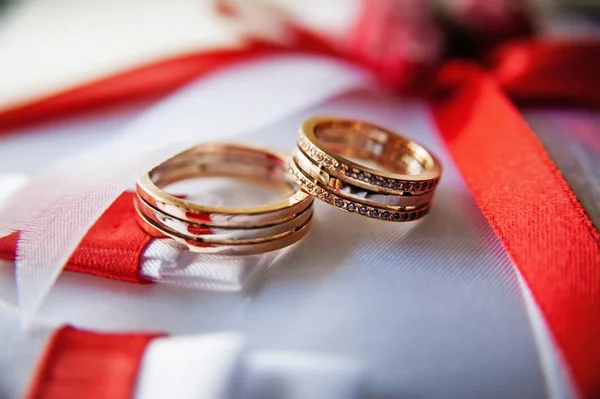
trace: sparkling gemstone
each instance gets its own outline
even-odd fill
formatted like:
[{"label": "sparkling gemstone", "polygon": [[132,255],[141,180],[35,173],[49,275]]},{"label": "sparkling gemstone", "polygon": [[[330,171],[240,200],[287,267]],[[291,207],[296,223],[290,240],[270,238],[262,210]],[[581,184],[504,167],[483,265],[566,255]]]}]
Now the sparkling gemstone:
[{"label": "sparkling gemstone", "polygon": [[380,217],[383,220],[388,220],[390,216],[390,212],[386,211],[382,213]]},{"label": "sparkling gemstone", "polygon": [[369,179],[369,183],[374,185],[377,184],[377,180],[375,176],[371,176]]},{"label": "sparkling gemstone", "polygon": [[401,217],[402,216],[398,213],[394,213],[392,216],[392,219],[395,221],[399,221]]},{"label": "sparkling gemstone", "polygon": [[339,199],[336,199],[335,204],[338,207],[343,208],[344,204],[343,200]]},{"label": "sparkling gemstone", "polygon": [[325,197],[326,201],[331,202],[333,201],[333,196],[330,194],[326,194]]},{"label": "sparkling gemstone", "polygon": [[367,208],[365,206],[361,206],[359,209],[359,213],[362,215],[365,215],[367,212]]},{"label": "sparkling gemstone", "polygon": [[370,212],[370,216],[376,218],[378,217],[379,213],[377,210],[373,210]]},{"label": "sparkling gemstone", "polygon": [[356,208],[355,204],[351,203],[349,205],[348,203],[347,209],[348,211],[353,212],[354,212]]},{"label": "sparkling gemstone", "polygon": [[342,169],[342,165],[339,163],[335,163],[335,165],[334,165],[336,170],[338,170],[338,171]]},{"label": "sparkling gemstone", "polygon": [[392,188],[396,190],[400,189],[401,186],[400,182],[396,181],[393,181],[391,185]]},{"label": "sparkling gemstone", "polygon": [[404,221],[408,219],[408,215],[407,213],[404,213],[401,215],[401,219]]},{"label": "sparkling gemstone", "polygon": [[415,190],[419,190],[421,187],[419,183],[417,183],[413,185],[413,189]]},{"label": "sparkling gemstone", "polygon": [[410,186],[410,184],[408,183],[404,183],[402,186],[402,190],[406,191],[409,190]]},{"label": "sparkling gemstone", "polygon": [[383,179],[381,182],[381,186],[384,187],[389,187],[390,185],[390,180],[386,179]]},{"label": "sparkling gemstone", "polygon": [[414,220],[416,216],[416,212],[415,214],[414,212],[410,214],[410,220]]},{"label": "sparkling gemstone", "polygon": [[365,176],[363,172],[359,172],[357,176],[358,179],[360,180],[364,180],[365,178]]}]

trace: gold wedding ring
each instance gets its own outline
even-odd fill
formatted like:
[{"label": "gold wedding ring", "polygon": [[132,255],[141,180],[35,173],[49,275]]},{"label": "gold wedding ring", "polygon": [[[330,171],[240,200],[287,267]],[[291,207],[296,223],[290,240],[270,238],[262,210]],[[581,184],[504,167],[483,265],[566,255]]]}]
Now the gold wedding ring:
[{"label": "gold wedding ring", "polygon": [[[440,163],[433,155],[420,145],[389,130],[366,122],[351,119],[318,117],[308,119],[302,124],[296,150],[290,163],[290,171],[295,180],[305,191],[321,200],[344,210],[380,220],[401,222],[419,219],[429,211],[432,198],[442,172]],[[376,165],[376,169],[355,162],[347,158],[362,160]]]},{"label": "gold wedding ring", "polygon": [[[192,251],[233,255],[257,254],[272,251],[291,245],[305,236],[309,229],[312,217],[312,197],[300,189],[287,173],[287,159],[278,153],[268,150],[239,145],[210,143],[197,146],[172,157],[142,176],[137,182],[135,204],[142,227],[152,235],[171,238],[185,245]],[[235,177],[280,189],[293,194],[278,202],[263,206],[243,208],[207,206],[168,194],[162,188],[176,182],[193,178],[209,176]]]},{"label": "gold wedding ring", "polygon": [[[365,122],[350,119],[321,117],[308,119],[302,124],[296,150],[289,164],[284,156],[272,151],[239,145],[210,143],[197,146],[178,154],[162,163],[141,177],[136,186],[135,207],[143,228],[152,235],[170,238],[185,245],[192,251],[236,255],[265,253],[291,245],[306,236],[311,223],[313,196],[346,211],[380,220],[401,222],[419,219],[429,211],[434,193],[442,172],[440,162],[422,146],[387,129]],[[163,188],[178,181],[207,176],[234,177],[287,190],[291,195],[273,204],[244,208],[207,206],[168,194]],[[370,167],[350,160],[356,159],[376,166]]]}]

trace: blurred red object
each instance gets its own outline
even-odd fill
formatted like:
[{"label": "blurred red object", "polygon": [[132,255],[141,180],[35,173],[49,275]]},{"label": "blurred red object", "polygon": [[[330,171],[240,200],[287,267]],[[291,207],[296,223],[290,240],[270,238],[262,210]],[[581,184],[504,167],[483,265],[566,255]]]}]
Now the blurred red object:
[{"label": "blurred red object", "polygon": [[420,0],[408,0],[404,1],[390,0],[364,1],[356,25],[350,30],[345,47],[348,57],[371,69],[386,82],[403,91],[414,89],[441,59],[443,38],[441,30],[434,22],[429,4]]},{"label": "blurred red object", "polygon": [[573,40],[540,40],[516,40],[499,47],[488,55],[485,60],[485,65],[505,92],[509,94],[512,100],[522,104],[575,106],[579,107],[594,108],[600,108],[600,85],[597,76],[600,69],[600,41],[591,39]]},{"label": "blurred red object", "polygon": [[456,53],[466,55],[481,54],[506,41],[532,35],[535,31],[535,16],[532,8],[529,3],[523,0],[490,0],[486,1],[474,0],[442,0],[440,4],[439,14],[441,18],[441,23],[445,26],[448,39],[448,54]]},{"label": "blurred red object", "polygon": [[[495,46],[505,41],[534,34],[534,13],[524,0],[494,0],[487,2],[472,0],[444,0],[435,2],[419,0],[363,0],[359,2],[355,20],[346,22],[344,32],[328,32],[327,28],[317,27],[309,22],[311,15],[318,13],[309,7],[304,7],[307,15],[303,19],[294,14],[279,0],[254,0],[241,2],[237,0],[219,0],[216,4],[222,15],[235,20],[240,26],[244,26],[246,35],[274,41],[284,46],[299,47],[297,37],[299,32],[315,35],[323,42],[328,43],[342,56],[368,68],[386,83],[405,93],[412,93],[431,77],[431,72],[447,58],[466,55],[473,56],[485,53]],[[343,5],[356,8],[357,2],[351,1],[336,3],[340,9]],[[259,28],[269,23],[280,28]],[[267,34],[271,30],[279,34]]]}]

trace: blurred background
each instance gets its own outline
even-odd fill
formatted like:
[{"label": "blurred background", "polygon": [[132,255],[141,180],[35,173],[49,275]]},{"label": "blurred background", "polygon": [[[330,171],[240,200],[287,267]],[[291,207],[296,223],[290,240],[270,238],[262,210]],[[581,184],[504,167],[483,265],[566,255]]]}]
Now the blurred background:
[{"label": "blurred background", "polygon": [[[428,72],[448,57],[482,57],[491,49],[506,40],[532,36],[597,36],[600,2],[589,0],[385,0],[378,1],[360,0],[305,1],[279,0],[140,0],[118,1],[78,0],[61,1],[51,0],[0,0],[0,130],[6,122],[4,113],[42,98],[142,66],[175,58],[214,51],[240,49],[260,42],[283,48],[326,52],[359,62],[400,91],[409,92],[428,78]],[[182,84],[182,79],[163,77],[159,82],[145,82],[144,87],[161,85],[163,92]]]}]

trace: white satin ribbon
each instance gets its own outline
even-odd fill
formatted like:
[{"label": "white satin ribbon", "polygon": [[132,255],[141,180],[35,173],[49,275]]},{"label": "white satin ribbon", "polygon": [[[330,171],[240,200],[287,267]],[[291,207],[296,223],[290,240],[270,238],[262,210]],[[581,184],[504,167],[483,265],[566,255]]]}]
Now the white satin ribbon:
[{"label": "white satin ribbon", "polygon": [[32,328],[24,332],[20,323],[18,307],[4,298],[0,298],[0,341],[1,345],[0,354],[0,398],[20,398],[24,396],[32,378],[37,365],[55,328],[51,323],[40,324],[39,322]]},{"label": "white satin ribbon", "polygon": [[245,360],[245,367],[241,377],[237,384],[240,392],[236,397],[244,399],[297,399],[310,398],[349,399],[372,398],[367,393],[367,386],[365,376],[365,371],[360,362],[352,358],[332,355],[290,351],[258,351],[248,355]]},{"label": "white satin ribbon", "polygon": [[219,333],[206,335],[158,338],[151,342],[145,352],[138,374],[138,379],[134,399],[150,399],[173,398],[185,399],[204,398],[227,398],[241,357],[243,346],[243,335],[235,333]]},{"label": "white satin ribbon", "polygon": [[249,352],[246,347],[244,334],[228,332],[189,336],[159,338],[153,340],[145,351],[139,371],[135,394],[135,399],[157,399],[170,397],[181,399],[213,398],[226,399],[296,399],[311,398],[348,399],[365,397],[364,369],[355,359],[339,356],[307,353],[292,351],[265,351]]}]

